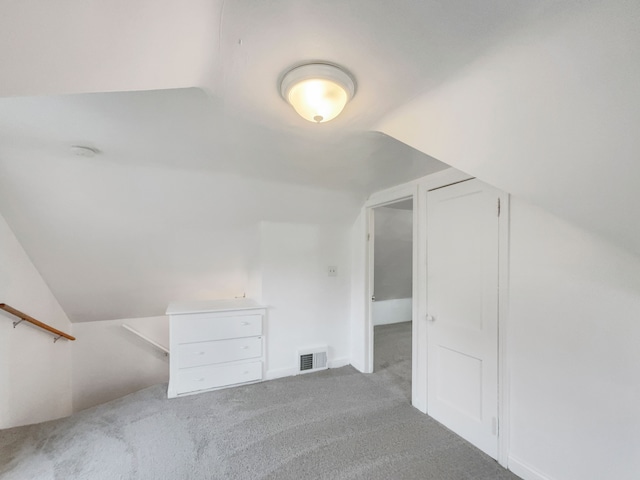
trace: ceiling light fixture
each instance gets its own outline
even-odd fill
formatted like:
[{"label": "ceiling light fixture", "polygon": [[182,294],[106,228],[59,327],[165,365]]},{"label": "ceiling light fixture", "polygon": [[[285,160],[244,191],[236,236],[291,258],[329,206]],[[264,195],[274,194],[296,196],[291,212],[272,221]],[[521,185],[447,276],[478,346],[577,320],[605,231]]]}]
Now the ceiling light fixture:
[{"label": "ceiling light fixture", "polygon": [[283,76],[280,87],[280,93],[284,100],[291,104],[298,114],[308,121],[316,123],[322,123],[330,121],[341,113],[345,106],[355,94],[356,86],[354,78],[347,72],[336,65],[318,62],[306,64],[293,68]]}]

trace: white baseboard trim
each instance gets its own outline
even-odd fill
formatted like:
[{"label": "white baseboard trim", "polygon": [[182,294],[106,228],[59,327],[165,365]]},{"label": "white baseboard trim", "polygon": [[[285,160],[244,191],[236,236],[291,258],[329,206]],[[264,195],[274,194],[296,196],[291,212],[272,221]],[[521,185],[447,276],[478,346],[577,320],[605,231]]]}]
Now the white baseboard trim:
[{"label": "white baseboard trim", "polygon": [[[264,380],[269,380],[291,376],[299,375],[299,370],[295,367],[288,367],[286,368],[277,369],[271,370],[267,370],[265,373]],[[334,359],[328,361],[328,368],[339,368],[350,364],[350,359],[346,357]]]},{"label": "white baseboard trim", "polygon": [[284,368],[272,370],[267,370],[265,373],[265,380],[271,380],[296,375],[298,372],[296,368],[292,368]]},{"label": "white baseboard trim", "polygon": [[350,361],[351,366],[352,366],[361,373],[364,373],[364,369],[362,365],[356,361],[355,362],[352,358]]},{"label": "white baseboard trim", "polygon": [[554,480],[550,477],[544,475],[529,465],[513,456],[509,456],[508,463],[508,467],[510,471],[519,476],[524,480]]},{"label": "white baseboard trim", "polygon": [[328,363],[328,367],[331,368],[338,368],[346,366],[350,364],[350,359],[347,357],[342,357],[344,358],[340,358],[329,360]]}]

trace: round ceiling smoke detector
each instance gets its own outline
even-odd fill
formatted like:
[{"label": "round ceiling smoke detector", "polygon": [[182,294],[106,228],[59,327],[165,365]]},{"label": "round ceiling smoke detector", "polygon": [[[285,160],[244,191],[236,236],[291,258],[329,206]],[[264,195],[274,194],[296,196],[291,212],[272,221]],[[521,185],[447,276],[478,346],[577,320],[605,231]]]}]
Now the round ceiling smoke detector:
[{"label": "round ceiling smoke detector", "polygon": [[77,156],[85,157],[89,158],[93,157],[99,153],[99,150],[90,147],[84,146],[74,145],[70,147],[70,152]]},{"label": "round ceiling smoke detector", "polygon": [[340,114],[346,105],[355,94],[356,86],[354,78],[346,71],[335,65],[327,63],[310,63],[293,68],[284,75],[280,87],[280,93],[284,100],[291,104],[298,114],[310,122],[319,123],[328,122]]}]

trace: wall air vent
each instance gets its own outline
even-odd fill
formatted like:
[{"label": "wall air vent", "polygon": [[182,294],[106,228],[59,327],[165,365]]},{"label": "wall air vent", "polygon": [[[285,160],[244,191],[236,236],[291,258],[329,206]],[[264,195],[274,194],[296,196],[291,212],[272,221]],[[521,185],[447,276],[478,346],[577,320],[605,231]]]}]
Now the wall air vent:
[{"label": "wall air vent", "polygon": [[315,371],[327,369],[328,367],[327,356],[327,347],[319,347],[319,348],[299,350],[298,353],[298,361],[299,373],[307,373]]}]

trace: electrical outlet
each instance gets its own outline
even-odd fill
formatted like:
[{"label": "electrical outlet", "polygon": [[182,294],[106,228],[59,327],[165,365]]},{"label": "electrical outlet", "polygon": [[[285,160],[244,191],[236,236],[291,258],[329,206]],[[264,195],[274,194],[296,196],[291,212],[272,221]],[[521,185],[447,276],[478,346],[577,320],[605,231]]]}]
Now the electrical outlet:
[{"label": "electrical outlet", "polygon": [[328,269],[328,275],[331,276],[337,276],[337,266],[329,266]]}]

